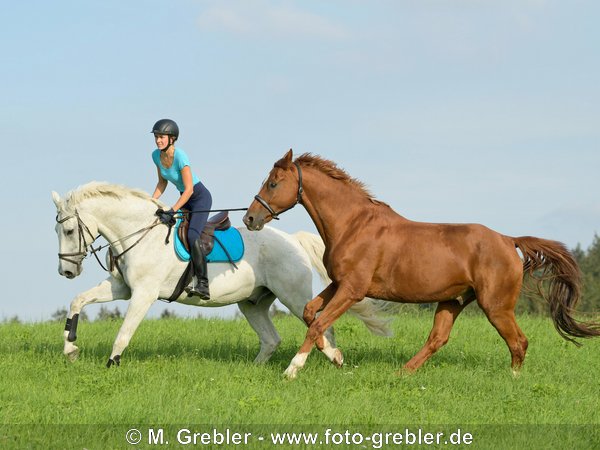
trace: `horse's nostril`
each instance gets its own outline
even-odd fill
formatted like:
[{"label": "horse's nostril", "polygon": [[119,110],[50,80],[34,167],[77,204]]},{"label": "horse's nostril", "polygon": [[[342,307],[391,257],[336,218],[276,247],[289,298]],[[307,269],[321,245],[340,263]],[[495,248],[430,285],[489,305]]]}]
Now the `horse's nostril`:
[{"label": "horse's nostril", "polygon": [[65,277],[70,278],[68,279],[74,278],[74,273],[70,271],[65,271],[64,273]]}]

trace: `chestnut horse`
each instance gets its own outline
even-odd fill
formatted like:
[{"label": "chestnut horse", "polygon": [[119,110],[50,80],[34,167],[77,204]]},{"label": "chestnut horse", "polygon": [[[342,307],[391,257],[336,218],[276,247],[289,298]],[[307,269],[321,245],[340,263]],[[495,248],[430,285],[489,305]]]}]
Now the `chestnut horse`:
[{"label": "chestnut horse", "polygon": [[542,272],[548,283],[547,298],[555,328],[562,337],[577,344],[573,339],[600,336],[600,324],[579,322],[572,316],[580,294],[580,271],[574,259],[563,243],[534,237],[508,237],[479,224],[436,224],[411,221],[399,215],[388,205],[375,199],[360,182],[352,178],[332,162],[310,154],[303,154],[294,161],[291,149],[274,167],[243,219],[249,230],[261,230],[265,224],[299,203],[307,210],[325,244],[324,263],[332,283],[305,306],[304,319],[309,327],[303,344],[284,374],[293,379],[315,344],[320,350],[323,345],[322,333],[350,307],[365,297],[405,303],[423,303],[438,302],[433,327],[424,346],[404,367],[408,371],[416,370],[448,341],[451,329],[457,317],[466,306],[475,300],[506,343],[512,358],[511,366],[515,375],[523,363],[528,344],[527,338],[516,323],[514,310],[522,285],[524,273]]}]

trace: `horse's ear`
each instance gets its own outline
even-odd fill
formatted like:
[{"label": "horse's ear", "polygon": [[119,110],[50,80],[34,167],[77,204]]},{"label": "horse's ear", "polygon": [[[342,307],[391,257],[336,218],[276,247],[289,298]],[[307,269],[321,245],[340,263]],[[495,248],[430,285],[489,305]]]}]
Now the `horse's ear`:
[{"label": "horse's ear", "polygon": [[286,159],[289,163],[290,166],[292,164],[293,156],[293,151],[290,147],[290,150],[285,154],[284,159]]},{"label": "horse's ear", "polygon": [[59,194],[57,192],[53,191],[52,192],[52,198],[54,203],[57,208],[57,209],[61,207],[62,201]]},{"label": "horse's ear", "polygon": [[283,158],[278,161],[275,163],[274,167],[278,167],[283,169],[286,170],[290,168],[292,164],[293,160],[293,152],[291,148],[283,157]]}]

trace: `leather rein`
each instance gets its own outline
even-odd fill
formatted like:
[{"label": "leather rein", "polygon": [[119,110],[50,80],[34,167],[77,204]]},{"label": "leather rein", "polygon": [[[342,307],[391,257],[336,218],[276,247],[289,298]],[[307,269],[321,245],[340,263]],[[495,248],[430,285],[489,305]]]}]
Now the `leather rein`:
[{"label": "leather rein", "polygon": [[298,173],[298,188],[296,200],[292,205],[276,213],[270,205],[269,205],[267,201],[263,199],[260,195],[257,195],[253,198],[260,204],[270,213],[271,217],[275,220],[279,220],[278,216],[291,209],[302,202],[303,187],[302,178],[302,172],[300,166],[297,162],[292,163],[296,166]]},{"label": "leather rein", "polygon": [[[126,236],[115,240],[104,245],[94,248],[93,243],[97,240],[100,235],[94,237],[89,228],[82,220],[77,211],[75,213],[59,220],[58,214],[56,217],[56,222],[61,224],[72,218],[76,218],[78,223],[79,247],[79,252],[63,253],[58,253],[59,259],[72,263],[80,267],[83,261],[87,256],[90,251],[93,254],[101,268],[108,273],[116,265],[119,272],[118,259],[135,247],[152,229],[161,223],[158,218],[152,224]],[[124,241],[139,234],[142,234],[135,242],[119,254],[115,255],[112,253],[112,249],[109,249],[111,265],[110,270],[105,267],[98,256],[99,251],[118,242]],[[87,245],[85,236],[86,232],[92,239],[91,243]]]}]

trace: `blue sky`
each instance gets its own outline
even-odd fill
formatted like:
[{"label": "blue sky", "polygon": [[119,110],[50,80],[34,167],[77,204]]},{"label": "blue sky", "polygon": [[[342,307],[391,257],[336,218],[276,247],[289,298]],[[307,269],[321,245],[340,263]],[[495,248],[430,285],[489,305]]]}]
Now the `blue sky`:
[{"label": "blue sky", "polygon": [[[201,0],[72,2],[9,2],[3,8],[0,122],[5,152],[5,211],[2,226],[4,264],[0,316],[42,320],[105,277],[92,258],[85,262],[84,274],[74,281],[58,276],[52,190],[64,193],[91,180],[109,181],[152,191],[156,181],[150,156],[153,146],[150,128],[158,118],[173,117],[183,130],[179,144],[189,153],[195,171],[212,191],[215,207],[247,207],[273,162],[291,147],[298,153],[312,152],[334,160],[398,212],[414,220],[442,222],[479,222],[508,235],[535,235],[587,247],[600,227],[600,130],[600,32],[597,25],[600,9],[597,2],[540,0],[302,1]],[[299,207],[282,218],[276,226],[286,231],[315,230],[304,211]],[[210,314],[206,309],[179,307],[177,313]],[[170,187],[166,199],[174,199],[175,190]],[[233,221],[241,226],[241,213]]]}]

